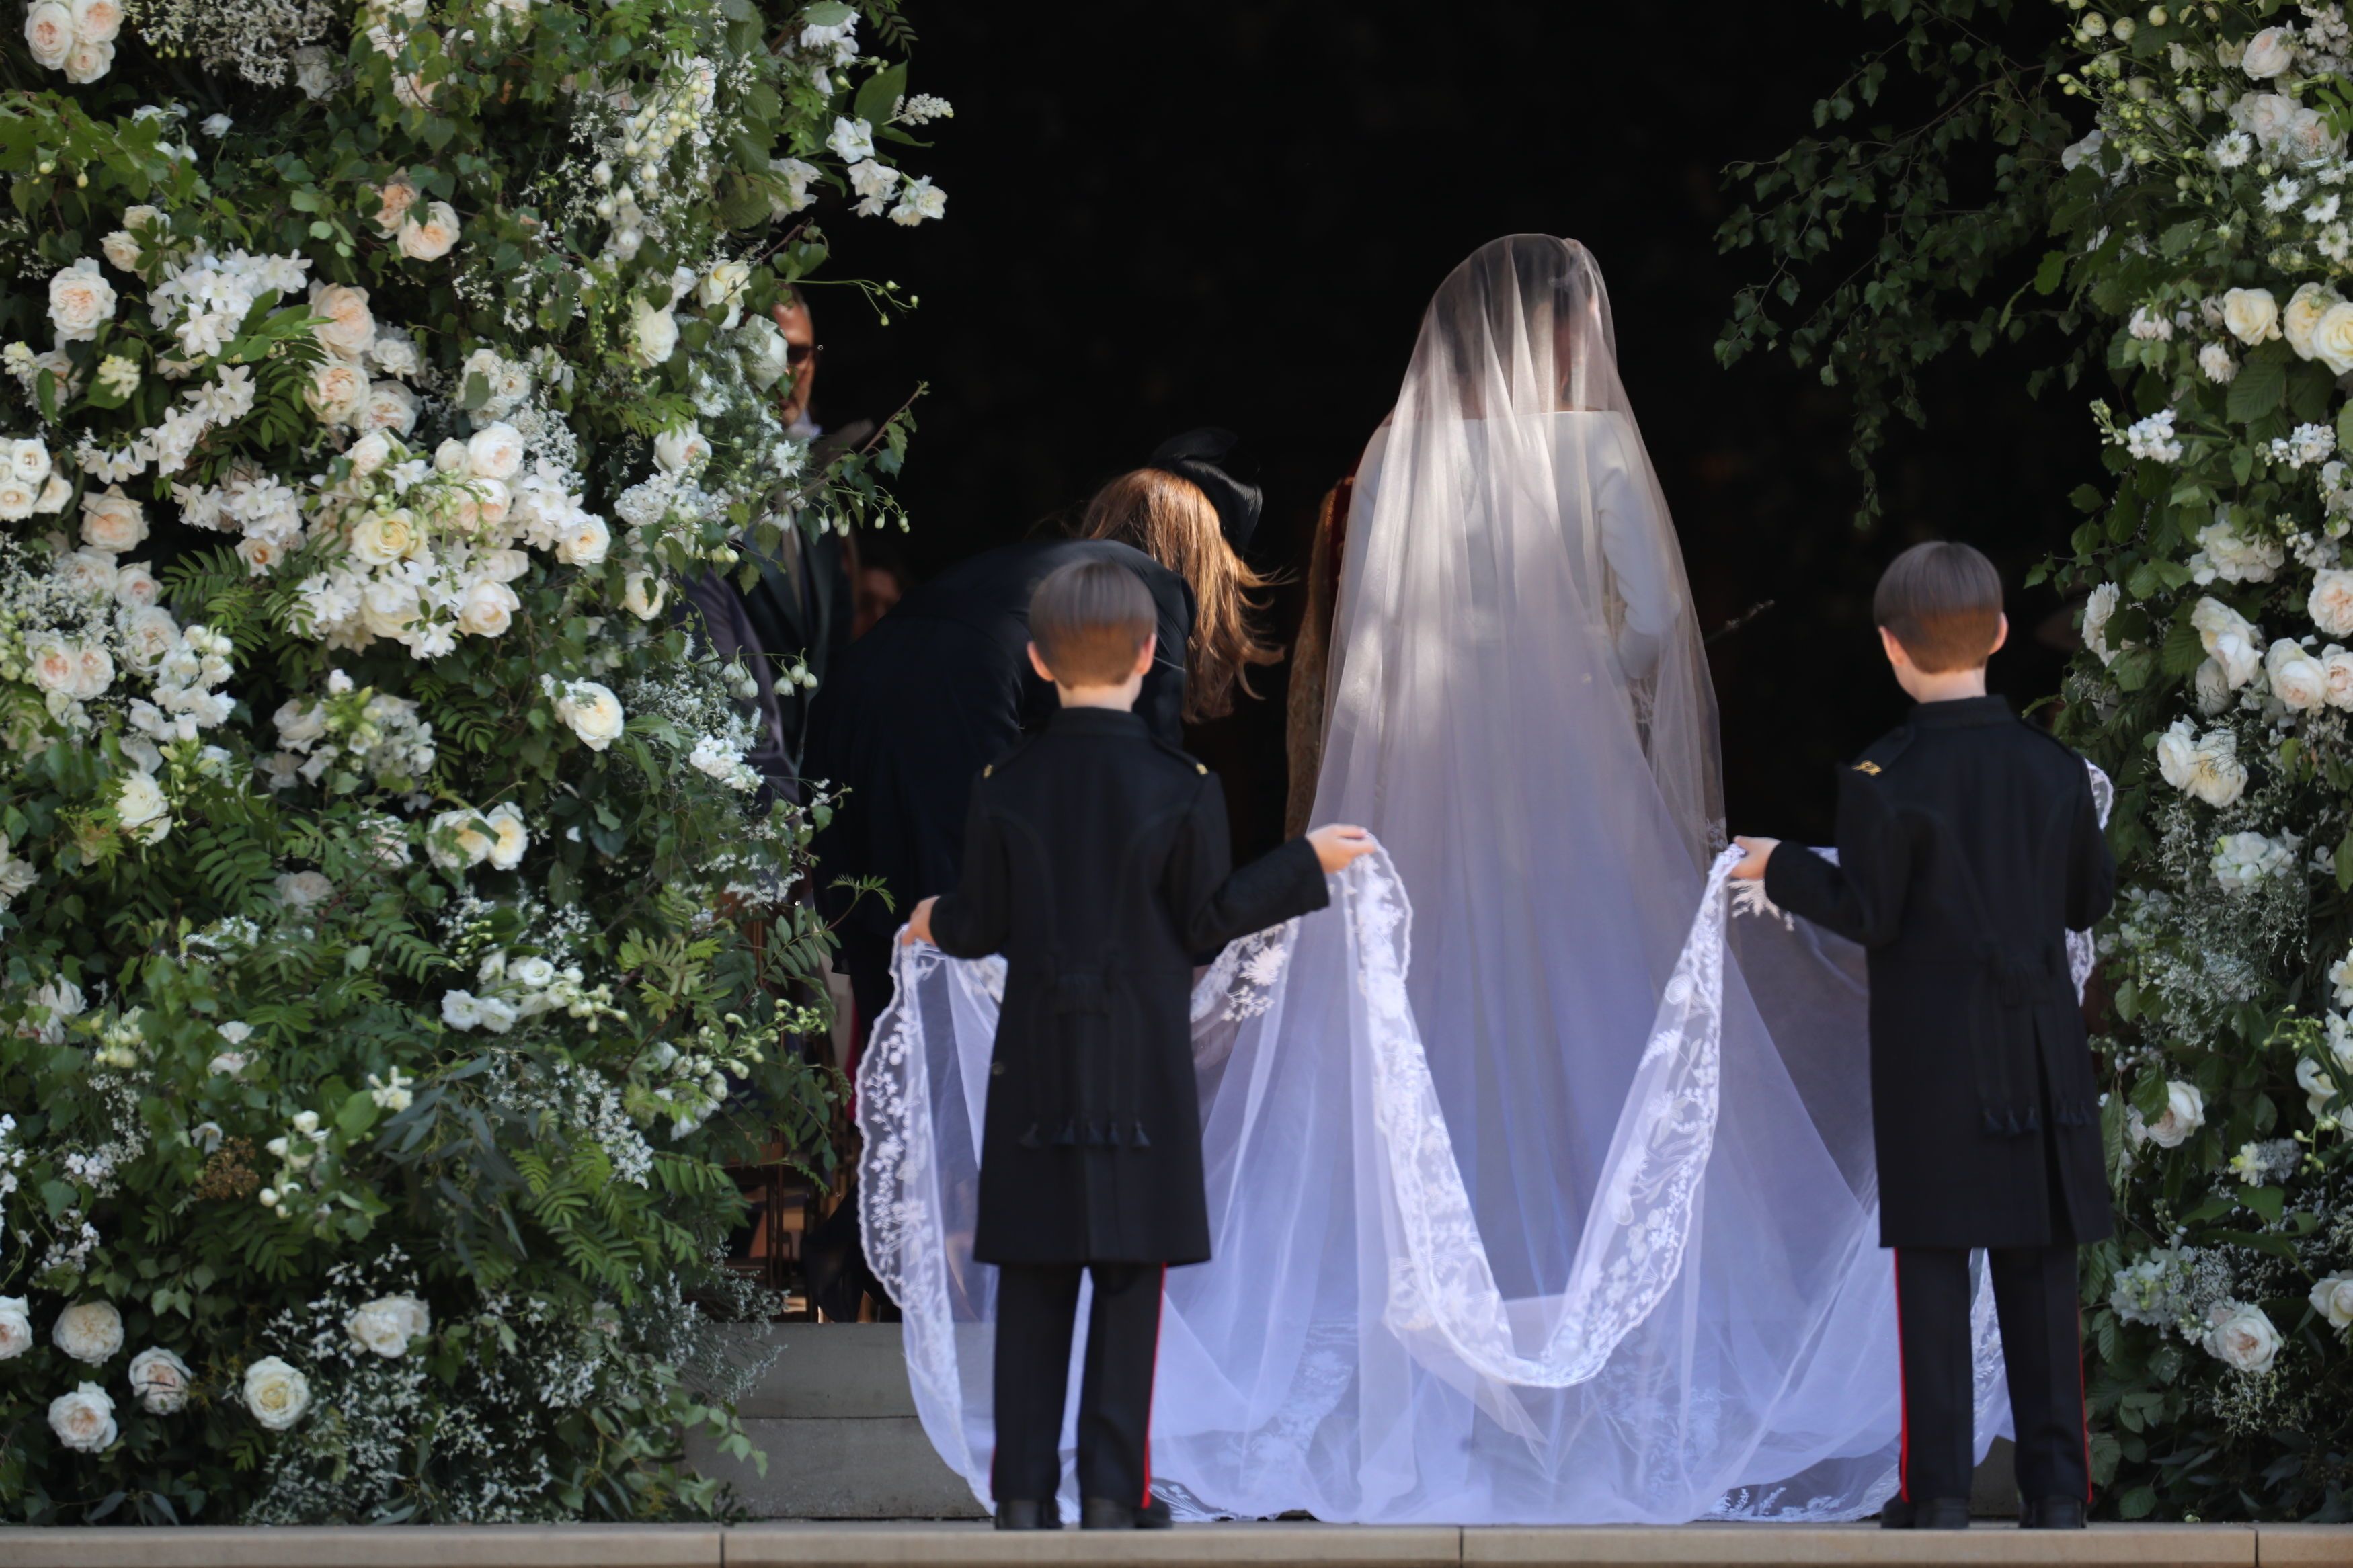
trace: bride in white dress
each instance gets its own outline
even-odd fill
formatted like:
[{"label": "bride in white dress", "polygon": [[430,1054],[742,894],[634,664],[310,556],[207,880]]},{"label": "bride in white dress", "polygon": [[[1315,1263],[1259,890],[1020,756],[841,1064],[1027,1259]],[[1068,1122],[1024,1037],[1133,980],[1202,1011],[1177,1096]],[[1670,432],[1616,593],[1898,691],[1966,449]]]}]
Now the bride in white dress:
[{"label": "bride in white dress", "polygon": [[[1169,1275],[1151,1457],[1155,1488],[1185,1517],[1309,1511],[1326,1520],[1471,1523],[1858,1517],[1894,1491],[1899,1426],[1892,1271],[1877,1247],[1859,956],[1773,916],[1728,910],[1714,696],[1672,525],[1618,374],[1615,331],[1599,268],[1576,242],[1522,235],[1484,246],[1445,280],[1428,310],[1397,405],[1364,453],[1347,528],[1314,818],[1365,823],[1388,851],[1347,874],[1335,910],[1236,945],[1204,976],[1194,1003],[1215,1260]],[[860,1072],[868,1255],[904,1307],[911,1378],[928,1432],[987,1503],[992,1271],[969,1258],[975,1161],[994,1010],[992,970],[913,948]],[[1999,1356],[1987,1311],[1979,1331],[1980,1434],[1999,1421]]]}]

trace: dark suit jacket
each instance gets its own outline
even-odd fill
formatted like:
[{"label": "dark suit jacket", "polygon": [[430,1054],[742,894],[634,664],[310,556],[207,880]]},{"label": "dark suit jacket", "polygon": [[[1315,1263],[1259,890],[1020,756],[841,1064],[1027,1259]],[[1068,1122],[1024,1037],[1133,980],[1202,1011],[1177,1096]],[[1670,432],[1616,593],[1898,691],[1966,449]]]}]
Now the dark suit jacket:
[{"label": "dark suit jacket", "polygon": [[2033,1247],[2101,1240],[2113,1228],[2098,1121],[2098,1087],[2064,952],[2064,931],[2089,929],[2111,905],[2115,873],[2082,759],[2040,730],[2017,719],[2000,697],[1925,703],[1840,776],[1838,866],[1794,844],[1776,849],[1765,887],[1773,901],[1868,949],[1872,1089],[1884,1246],[1950,1247]]},{"label": "dark suit jacket", "polygon": [[1002,952],[1009,965],[987,1098],[975,1258],[994,1263],[1196,1262],[1209,1255],[1189,1005],[1194,966],[1233,939],[1324,906],[1329,894],[1313,847],[1298,838],[1234,872],[1220,781],[1124,711],[1061,710],[1043,732],[991,770],[973,788],[961,884],[934,906],[931,930],[943,951],[968,959]]},{"label": "dark suit jacket", "polygon": [[[803,773],[849,791],[817,842],[820,906],[839,925],[843,966],[852,974],[887,974],[892,938],[914,901],[953,887],[959,868],[971,781],[1051,717],[1059,705],[1052,687],[1034,675],[1027,658],[1029,600],[1038,583],[1061,564],[1085,559],[1116,559],[1134,570],[1152,592],[1157,617],[1158,654],[1136,707],[1151,733],[1172,745],[1181,742],[1186,648],[1193,623],[1193,605],[1184,579],[1141,552],[1113,542],[1058,539],[1026,542],[972,557],[917,588],[848,649],[817,693]],[[870,896],[855,902],[830,886],[839,879],[881,877],[896,900],[895,912]]]},{"label": "dark suit jacket", "polygon": [[848,641],[853,616],[852,594],[841,540],[829,533],[813,541],[800,534],[782,554],[753,553],[759,575],[748,590],[740,587],[734,571],[707,573],[686,583],[678,618],[723,659],[740,657],[760,689],[752,702],[763,738],[748,758],[775,793],[797,801],[812,693],[781,678],[796,660],[805,661],[821,690]]}]

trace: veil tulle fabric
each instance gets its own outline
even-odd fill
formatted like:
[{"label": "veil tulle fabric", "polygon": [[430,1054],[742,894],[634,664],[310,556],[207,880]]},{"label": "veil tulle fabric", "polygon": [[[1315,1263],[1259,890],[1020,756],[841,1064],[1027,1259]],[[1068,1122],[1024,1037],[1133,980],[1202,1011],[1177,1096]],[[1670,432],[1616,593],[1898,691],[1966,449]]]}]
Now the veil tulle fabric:
[{"label": "veil tulle fabric", "polygon": [[[1900,1419],[1892,1270],[1877,1246],[1860,952],[1727,894],[1714,699],[1673,529],[1618,374],[1613,322],[1598,268],[1576,242],[1524,235],[1489,244],[1454,271],[1430,305],[1398,403],[1360,464],[1337,612],[1316,820],[1364,823],[1387,847],[1340,879],[1334,909],[1230,948],[1196,989],[1195,1018],[1215,1260],[1169,1274],[1151,1455],[1155,1488],[1186,1515],[1282,1513],[1366,1521],[1679,1521],[1712,1515],[1825,1519],[1861,1515],[1894,1492]],[[977,1149],[999,971],[909,948],[860,1076],[868,1255],[904,1307],[911,1381],[934,1443],[987,1502],[993,1270],[970,1259]],[[1998,1342],[1980,1291],[1978,1382],[1981,1443],[2003,1419]]]}]

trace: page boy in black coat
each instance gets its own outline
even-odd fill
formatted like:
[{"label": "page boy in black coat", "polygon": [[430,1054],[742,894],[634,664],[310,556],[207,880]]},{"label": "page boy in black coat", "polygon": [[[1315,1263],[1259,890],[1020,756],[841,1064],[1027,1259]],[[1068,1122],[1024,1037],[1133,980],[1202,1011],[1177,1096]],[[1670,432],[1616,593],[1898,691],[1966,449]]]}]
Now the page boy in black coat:
[{"label": "page boy in black coat", "polygon": [[1769,900],[1869,949],[1871,1077],[1883,1245],[1895,1250],[1904,1418],[1900,1492],[1882,1518],[1890,1528],[1967,1528],[1974,1448],[1969,1251],[1987,1248],[2010,1390],[2023,1527],[2081,1528],[2090,1495],[2074,1249],[2112,1234],[2094,1070],[2063,935],[2093,926],[2112,903],[2114,870],[2082,758],[1985,692],[1985,662],[2007,637],[2000,579],[1987,558],[1965,544],[1932,542],[1905,552],[1883,575],[1873,606],[1887,658],[1916,708],[1839,776],[1838,862],[1768,839],[1738,839],[1747,855],[1734,875],[1763,881]]},{"label": "page boy in black coat", "polygon": [[1360,828],[1325,827],[1233,871],[1220,781],[1131,711],[1155,658],[1155,600],[1138,574],[1114,561],[1092,559],[1060,567],[1039,584],[1029,610],[1029,656],[1062,705],[1045,731],[987,770],[972,791],[960,886],[916,906],[905,933],[964,958],[1003,952],[1009,963],[985,1112],[975,1258],[999,1266],[992,1482],[1000,1529],[1058,1528],[1059,1440],[1075,1310],[1082,1272],[1094,1288],[1077,1427],[1083,1528],[1130,1528],[1167,1522],[1150,1495],[1148,1429],[1165,1268],[1208,1258],[1209,1241],[1188,1011],[1194,968],[1231,940],[1325,905],[1325,878],[1373,847]]}]

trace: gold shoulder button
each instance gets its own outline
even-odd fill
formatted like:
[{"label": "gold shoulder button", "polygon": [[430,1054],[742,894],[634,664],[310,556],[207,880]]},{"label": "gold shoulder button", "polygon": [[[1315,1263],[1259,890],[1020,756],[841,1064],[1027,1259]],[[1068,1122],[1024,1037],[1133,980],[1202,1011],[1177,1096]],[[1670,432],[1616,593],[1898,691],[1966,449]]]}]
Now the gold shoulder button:
[{"label": "gold shoulder button", "polygon": [[994,767],[993,763],[984,765],[983,777],[987,778],[993,775]]},{"label": "gold shoulder button", "polygon": [[1853,764],[1855,771],[1873,776],[1880,774],[1883,771],[1880,765],[1868,760]]},{"label": "gold shoulder button", "polygon": [[1196,763],[1197,773],[1206,775],[1209,771],[1205,764],[1198,762]]}]

